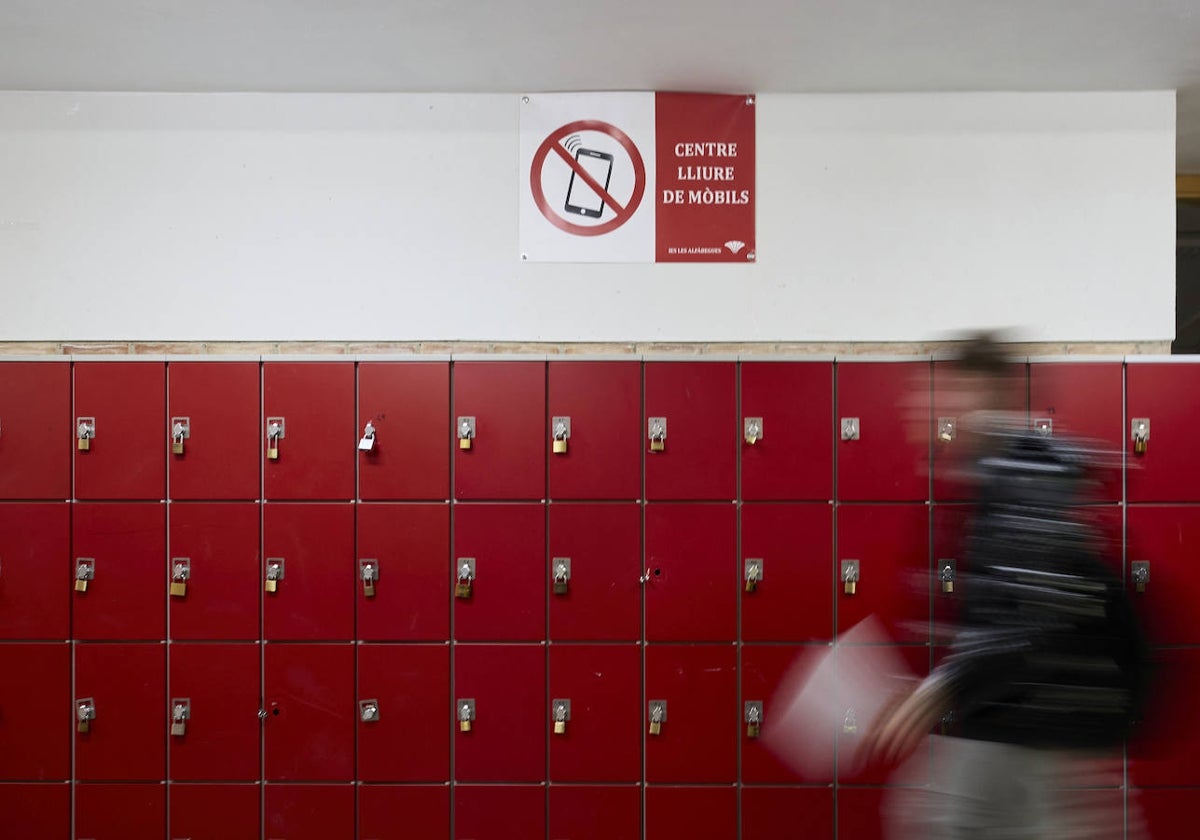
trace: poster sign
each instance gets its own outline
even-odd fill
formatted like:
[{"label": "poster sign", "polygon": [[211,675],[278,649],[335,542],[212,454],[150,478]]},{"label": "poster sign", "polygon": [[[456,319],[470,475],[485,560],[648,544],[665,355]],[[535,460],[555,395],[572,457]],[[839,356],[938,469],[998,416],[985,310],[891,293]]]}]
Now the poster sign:
[{"label": "poster sign", "polygon": [[520,254],[522,260],[546,262],[753,262],[755,258],[755,121],[753,96],[661,93],[532,94],[521,98]]}]

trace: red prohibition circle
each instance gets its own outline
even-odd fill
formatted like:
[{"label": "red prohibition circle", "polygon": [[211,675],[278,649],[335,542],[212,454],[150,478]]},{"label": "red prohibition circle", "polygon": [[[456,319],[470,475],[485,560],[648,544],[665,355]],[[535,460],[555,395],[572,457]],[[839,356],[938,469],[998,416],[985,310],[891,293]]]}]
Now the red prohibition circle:
[{"label": "red prohibition circle", "polygon": [[[535,204],[552,225],[570,234],[582,236],[598,236],[613,231],[628,221],[639,206],[645,192],[646,178],[644,161],[632,140],[620,129],[606,122],[595,120],[582,120],[569,123],[552,132],[540,146],[533,157],[530,172],[530,187]],[[622,212],[617,212],[614,218],[598,225],[590,226],[581,225],[568,221],[559,215],[547,199],[541,184],[541,174],[547,158],[553,146],[566,136],[579,131],[595,131],[610,136],[620,144],[630,156],[634,169],[635,179],[633,191]]]}]

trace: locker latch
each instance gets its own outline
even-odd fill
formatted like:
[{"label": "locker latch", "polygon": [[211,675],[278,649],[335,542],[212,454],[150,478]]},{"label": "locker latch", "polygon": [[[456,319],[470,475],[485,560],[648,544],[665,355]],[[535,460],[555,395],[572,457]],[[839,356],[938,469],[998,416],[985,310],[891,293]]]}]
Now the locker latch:
[{"label": "locker latch", "polygon": [[376,430],[372,422],[368,421],[364,427],[363,434],[358,444],[358,450],[363,451],[370,452],[374,450],[375,442]]},{"label": "locker latch", "polygon": [[77,731],[81,733],[86,733],[90,731],[91,721],[96,720],[96,709],[93,697],[76,699],[75,703],[77,724]]},{"label": "locker latch", "polygon": [[744,705],[744,718],[747,728],[746,734],[748,738],[754,739],[759,737],[763,718],[763,705],[762,701],[746,701]]},{"label": "locker latch", "polygon": [[476,436],[476,418],[473,416],[461,416],[457,418],[457,423],[456,427],[459,444],[459,448],[463,450],[470,450],[473,444],[473,440]]},{"label": "locker latch", "polygon": [[552,583],[554,595],[564,595],[568,593],[569,589],[569,583],[571,576],[571,558],[567,557],[557,557],[552,559]]},{"label": "locker latch", "polygon": [[745,592],[750,593],[755,592],[759,584],[763,578],[763,558],[746,558],[744,569]]},{"label": "locker latch", "polygon": [[470,599],[473,593],[473,583],[476,577],[476,560],[472,557],[463,557],[456,560],[456,575],[455,598]]},{"label": "locker latch", "polygon": [[456,701],[456,718],[459,723],[460,732],[471,732],[473,723],[476,718],[476,704],[474,698],[461,698]]},{"label": "locker latch", "polygon": [[79,417],[77,420],[77,427],[78,449],[82,451],[86,451],[90,450],[90,441],[96,437],[96,421],[94,417]]},{"label": "locker latch", "polygon": [[1033,420],[1033,430],[1038,434],[1044,437],[1048,437],[1052,436],[1053,430],[1053,422],[1051,418],[1037,418]]},{"label": "locker latch", "polygon": [[568,441],[571,435],[571,418],[568,416],[556,416],[552,418],[552,450],[553,454],[566,454],[568,450]]},{"label": "locker latch", "polygon": [[376,722],[379,720],[379,705],[377,699],[366,699],[359,701],[360,720],[365,723]]},{"label": "locker latch", "polygon": [[264,588],[266,592],[273,593],[277,591],[279,581],[283,580],[285,576],[285,558],[267,558],[266,562],[265,579],[265,583]]},{"label": "locker latch", "polygon": [[649,734],[653,736],[657,736],[661,734],[662,724],[667,721],[667,700],[651,700],[648,705],[649,725]]},{"label": "locker latch", "polygon": [[172,454],[177,455],[184,455],[184,441],[190,437],[190,417],[171,417]]},{"label": "locker latch", "polygon": [[856,711],[852,706],[845,711],[843,723],[843,734],[852,735],[857,734],[858,730]]},{"label": "locker latch", "polygon": [[846,441],[855,441],[860,439],[860,420],[856,417],[845,417],[840,419],[840,432],[841,440]]},{"label": "locker latch", "polygon": [[954,587],[957,574],[956,559],[938,559],[938,575],[941,585],[941,589],[944,594],[952,594],[954,591]]},{"label": "locker latch", "polygon": [[169,595],[176,597],[183,597],[186,595],[187,583],[190,578],[190,558],[182,557],[177,558],[172,558],[171,564],[172,570],[171,581],[169,589]]},{"label": "locker latch", "polygon": [[190,698],[173,698],[171,702],[171,722],[170,733],[172,736],[181,737],[185,735],[187,722],[190,718]]},{"label": "locker latch", "polygon": [[667,418],[663,417],[650,417],[648,420],[648,436],[651,452],[663,452],[665,449],[665,444],[667,432]]},{"label": "locker latch", "polygon": [[1144,454],[1147,450],[1150,433],[1150,422],[1149,418],[1133,418],[1131,421],[1131,438],[1133,442],[1135,454]]},{"label": "locker latch", "polygon": [[956,418],[952,417],[938,417],[938,429],[937,436],[938,440],[945,443],[950,443],[956,439],[957,425]]},{"label": "locker latch", "polygon": [[844,587],[844,591],[846,595],[855,595],[857,584],[860,579],[860,562],[856,559],[845,559],[841,561],[841,577]]},{"label": "locker latch", "polygon": [[1134,561],[1130,563],[1131,577],[1134,583],[1137,592],[1145,592],[1146,587],[1150,579],[1150,565],[1148,561]]},{"label": "locker latch", "polygon": [[755,445],[764,435],[763,417],[746,417],[743,424],[744,438],[745,442],[749,445]]},{"label": "locker latch", "polygon": [[270,460],[278,460],[279,456],[279,441],[285,438],[286,426],[285,417],[269,417],[266,422],[267,446],[267,458]]},{"label": "locker latch", "polygon": [[553,733],[557,735],[566,735],[566,724],[570,721],[571,711],[571,701],[568,699],[553,699],[552,703]]},{"label": "locker latch", "polygon": [[81,557],[76,559],[75,570],[75,591],[80,592],[86,592],[88,589],[89,582],[93,580],[95,575],[95,562],[94,558]]},{"label": "locker latch", "polygon": [[379,579],[380,573],[378,561],[372,558],[359,560],[360,576],[363,587],[363,592],[364,596],[369,598],[375,596],[376,583]]}]

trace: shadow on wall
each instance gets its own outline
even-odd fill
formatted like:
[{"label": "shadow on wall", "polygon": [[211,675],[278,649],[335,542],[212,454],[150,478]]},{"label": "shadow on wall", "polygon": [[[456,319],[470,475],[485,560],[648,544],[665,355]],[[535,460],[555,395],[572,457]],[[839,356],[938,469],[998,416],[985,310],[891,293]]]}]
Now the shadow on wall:
[{"label": "shadow on wall", "polygon": [[1172,354],[1200,354],[1200,198],[1177,201],[1177,269],[1176,338],[1172,345]]}]

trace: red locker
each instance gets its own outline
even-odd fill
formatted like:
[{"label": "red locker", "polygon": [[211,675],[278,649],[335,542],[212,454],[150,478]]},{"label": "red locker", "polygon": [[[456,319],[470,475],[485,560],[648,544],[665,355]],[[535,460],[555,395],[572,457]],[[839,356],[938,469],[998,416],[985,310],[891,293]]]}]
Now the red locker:
[{"label": "red locker", "polygon": [[838,791],[836,805],[837,837],[843,840],[884,840],[885,836],[883,810],[888,797],[895,794],[894,790],[877,787],[855,787],[841,786]]},{"label": "red locker", "polygon": [[642,576],[641,554],[642,512],[638,504],[551,504],[549,508],[550,578],[552,585],[561,557],[569,560],[569,574],[564,591],[560,592],[553,585],[549,608],[550,638],[555,640],[588,641],[636,640],[641,636]]},{"label": "red locker", "polygon": [[67,639],[70,635],[70,597],[72,592],[70,546],[70,507],[66,504],[38,504],[0,503],[0,639]]},{"label": "red locker", "polygon": [[646,499],[655,500],[714,500],[733,499],[736,495],[736,464],[740,429],[736,415],[736,368],[733,362],[650,362],[645,365],[645,417],[642,438],[644,442]]},{"label": "red locker", "polygon": [[68,362],[9,362],[0,363],[0,499],[51,499],[61,501],[70,497],[71,474],[70,453],[74,444],[71,411],[71,370]]},{"label": "red locker", "polygon": [[[259,778],[259,753],[261,726],[258,714],[260,707],[260,647],[256,644],[172,644],[169,649],[169,710],[172,728],[169,740],[170,778],[177,781],[251,781]],[[183,734],[175,734],[177,706],[185,706]]]},{"label": "red locker", "polygon": [[[822,743],[813,742],[806,745],[806,760],[813,767],[821,766],[821,770],[810,775],[801,775],[779,759],[772,747],[772,727],[790,703],[790,697],[777,698],[776,694],[784,677],[803,658],[827,652],[828,647],[780,646],[745,645],[742,652],[741,695],[743,700],[741,734],[742,740],[741,779],[744,784],[778,783],[827,783],[833,781],[835,733],[829,732]],[[757,702],[760,711],[760,735],[749,735],[746,705]]]},{"label": "red locker", "polygon": [[75,432],[77,439],[86,437],[86,449],[75,448],[75,498],[83,500],[159,500],[165,497],[165,462],[168,437],[165,421],[165,363],[145,361],[79,362],[74,365],[74,400]]},{"label": "red locker", "polygon": [[[359,504],[357,510],[358,582],[356,586],[357,612],[357,638],[371,641],[403,641],[444,640],[449,638],[449,605],[450,591],[447,581],[447,569],[450,562],[450,510],[447,504]],[[368,566],[375,571],[369,584],[362,578]]]},{"label": "red locker", "polygon": [[70,717],[71,665],[69,644],[0,644],[0,672],[5,678],[0,684],[0,780],[44,781],[70,778]]},{"label": "red locker", "polygon": [[350,640],[354,632],[354,602],[359,572],[354,556],[354,506],[347,504],[265,504],[263,515],[264,573],[264,638],[271,640]]},{"label": "red locker", "polygon": [[[742,840],[777,840],[781,837],[790,836],[828,840],[834,838],[833,817],[833,792],[831,787],[784,788],[780,787],[744,787],[741,792]],[[844,839],[854,835],[843,834]]]},{"label": "red locker", "polygon": [[[877,616],[898,642],[928,642],[930,609],[929,514],[924,505],[842,505],[837,512],[838,582],[837,587],[837,632],[844,633],[869,616]],[[850,594],[845,579],[850,561],[858,561],[857,580]]]},{"label": "red locker", "polygon": [[225,361],[193,362],[170,362],[168,369],[168,398],[167,417],[163,418],[171,448],[169,464],[169,494],[172,499],[197,500],[250,500],[259,498],[260,484],[258,461],[260,402],[260,372],[258,363]]},{"label": "red locker", "polygon": [[353,840],[355,833],[355,787],[351,785],[315,785],[267,784],[265,791],[265,837],[269,840]]},{"label": "red locker", "polygon": [[[444,444],[451,427],[449,381],[450,366],[448,362],[415,361],[411,362],[363,362],[358,365],[358,432],[360,436],[359,463],[359,497],[364,500],[443,500],[449,498],[449,457]],[[367,435],[366,425],[371,424],[373,435]]]},{"label": "red locker", "polygon": [[[455,651],[454,706],[458,723],[454,728],[456,780],[468,782],[505,782],[540,781],[546,776],[546,742],[548,727],[545,649],[540,646],[457,645]],[[463,731],[461,723],[464,705],[471,720],[469,731]]]},{"label": "red locker", "polygon": [[738,827],[737,806],[737,788],[731,785],[718,787],[649,787],[646,791],[646,827],[645,840],[676,840],[681,837],[690,840],[728,840],[737,836]]},{"label": "red locker", "polygon": [[[930,746],[928,740],[922,742],[913,755],[900,764],[884,762],[858,753],[859,744],[873,721],[860,709],[848,705],[841,726],[834,727],[837,740],[837,777],[840,784],[897,784],[901,779],[907,784],[924,784],[928,783]],[[916,680],[922,679],[929,674],[931,652],[929,646],[890,646],[886,655],[899,661],[897,674],[888,674],[897,693],[912,688]],[[838,667],[857,654],[852,646],[842,646],[838,653]],[[873,650],[866,654],[870,661],[878,661]],[[898,767],[903,767],[902,773],[897,774]]]},{"label": "red locker", "polygon": [[[184,583],[183,595],[170,595],[170,636],[176,640],[256,640],[260,632],[260,595],[262,588],[260,554],[260,506],[254,503],[172,503],[169,507],[169,561],[166,572],[169,582]],[[186,579],[177,574],[179,565],[184,565]]]},{"label": "red locker", "polygon": [[546,790],[543,786],[522,785],[518,786],[458,786],[454,793],[455,828],[453,836],[456,840],[527,840],[546,836]]},{"label": "red locker", "polygon": [[1200,786],[1200,764],[1195,760],[1200,748],[1200,719],[1192,712],[1200,687],[1200,648],[1189,647],[1157,650],[1155,656],[1152,690],[1143,717],[1129,739],[1128,754],[1129,784],[1142,787]]},{"label": "red locker", "polygon": [[[1195,477],[1200,470],[1200,455],[1194,442],[1193,419],[1200,415],[1200,364],[1182,362],[1183,357],[1175,357],[1177,361],[1170,363],[1137,363],[1131,358],[1126,367],[1126,423],[1129,427],[1124,435],[1128,464],[1126,479],[1127,500],[1131,502],[1175,501],[1196,501]],[[1146,434],[1144,451],[1139,452],[1133,437],[1135,432],[1141,433],[1143,419]]]},{"label": "red locker", "polygon": [[[589,362],[551,361],[548,366],[548,439],[543,443],[550,450],[549,473],[549,496],[554,499],[608,499],[631,500],[641,497],[641,364],[635,361]],[[554,439],[556,435],[565,439],[565,451],[555,452]],[[556,418],[562,418],[561,428],[556,428]]]},{"label": "red locker", "polygon": [[79,840],[162,840],[166,826],[166,790],[163,784],[80,784],[75,786],[75,837]]},{"label": "red locker", "polygon": [[641,840],[641,788],[636,786],[615,787],[554,785],[549,790],[549,837],[556,840]]},{"label": "red locker", "polygon": [[736,649],[731,645],[651,645],[646,650],[646,679],[643,724],[649,732],[654,715],[650,710],[664,700],[667,705],[659,733],[646,735],[646,781],[650,783],[732,783],[737,777],[737,745],[742,716],[737,706],[737,682]]},{"label": "red locker", "polygon": [[[1196,801],[1200,801],[1200,788],[1176,788],[1170,789],[1130,790],[1130,840],[1172,840],[1186,836],[1194,830]],[[1140,811],[1146,834],[1133,835],[1133,820],[1136,813],[1134,802]]]},{"label": "red locker", "polygon": [[833,365],[829,362],[742,362],[741,369],[742,448],[741,452],[742,498],[746,500],[827,500],[832,498],[833,464],[833,443],[830,433],[830,424],[833,413]]},{"label": "red locker", "polygon": [[1034,429],[1048,428],[1054,436],[1067,436],[1098,447],[1109,456],[1099,474],[1101,482],[1097,498],[1104,501],[1120,501],[1122,489],[1120,453],[1129,432],[1123,428],[1123,365],[1119,362],[1032,362],[1030,366],[1030,420]]},{"label": "red locker", "polygon": [[520,361],[466,362],[454,363],[453,404],[454,431],[451,436],[454,454],[455,498],[473,500],[537,500],[545,497],[548,438],[545,422],[546,372],[544,362]]},{"label": "red locker", "polygon": [[[75,715],[76,779],[86,781],[152,781],[165,779],[165,748],[167,725],[165,682],[165,650],[162,644],[82,644],[75,647],[75,697],[71,707]],[[94,717],[88,721],[86,732],[79,732],[78,719],[89,706],[94,710]]]},{"label": "red locker", "polygon": [[359,840],[412,840],[417,837],[441,840],[450,836],[450,790],[448,785],[431,786],[359,785],[358,790]]},{"label": "red locker", "polygon": [[352,645],[280,644],[267,643],[265,650],[265,675],[264,692],[267,714],[265,720],[265,778],[270,781],[350,781],[354,775],[354,739],[357,708],[354,696],[355,650]]},{"label": "red locker", "polygon": [[[1200,623],[1197,619],[1195,606],[1200,595],[1200,579],[1195,560],[1200,531],[1200,506],[1152,506],[1130,505],[1127,512],[1128,538],[1127,556],[1132,570],[1127,578],[1130,595],[1150,642],[1157,645],[1200,644]],[[1134,576],[1135,564],[1148,563],[1148,579],[1143,585],[1145,591],[1138,591]]]},{"label": "red locker", "polygon": [[[550,779],[554,782],[637,782],[641,772],[641,739],[639,734],[642,717],[637,687],[641,681],[641,647],[636,645],[555,645],[550,648]],[[564,732],[557,732],[554,722],[560,714],[566,716]]]},{"label": "red locker", "polygon": [[[455,636],[460,641],[533,641],[545,638],[547,578],[545,508],[542,504],[456,505],[454,524],[454,562],[448,567],[457,593],[457,579],[470,577],[468,597],[454,597]],[[468,574],[460,571],[464,565],[472,568]]]},{"label": "red locker", "polygon": [[741,613],[742,637],[744,641],[824,641],[833,638],[833,600],[830,594],[833,581],[832,564],[833,510],[828,504],[746,504],[741,507],[742,536],[742,560]]},{"label": "red locker", "polygon": [[265,362],[263,366],[264,399],[263,414],[264,483],[266,498],[274,500],[347,500],[355,497],[355,455],[358,438],[355,425],[355,367],[353,362]]},{"label": "red locker", "polygon": [[729,504],[653,504],[646,507],[646,561],[648,567],[646,589],[646,639],[654,641],[734,641],[737,630],[737,599],[742,587],[736,556],[736,506]]},{"label": "red locker", "polygon": [[838,496],[843,501],[902,501],[927,499],[929,495],[930,364],[925,361],[901,362],[862,362],[844,361],[837,364],[837,409],[834,425]]},{"label": "red locker", "polygon": [[429,782],[449,780],[449,736],[452,710],[449,673],[450,653],[448,645],[369,645],[358,645],[358,780],[370,782]]},{"label": "red locker", "polygon": [[3,815],[5,830],[14,838],[37,838],[41,840],[67,840],[71,835],[71,786],[65,782],[57,784],[18,784],[0,783],[0,815]]},{"label": "red locker", "polygon": [[[110,504],[82,503],[73,506],[73,547],[77,578],[92,575],[86,582],[86,590],[79,590],[82,582],[77,579],[72,594],[74,638],[85,640],[155,640],[165,638],[166,627],[165,534],[165,505],[158,503],[132,503]],[[79,566],[92,570],[80,573]]]},{"label": "red locker", "polygon": [[168,788],[170,820],[169,838],[187,838],[191,840],[258,840],[261,836],[261,822],[260,807],[261,787],[257,784],[171,784]]}]

